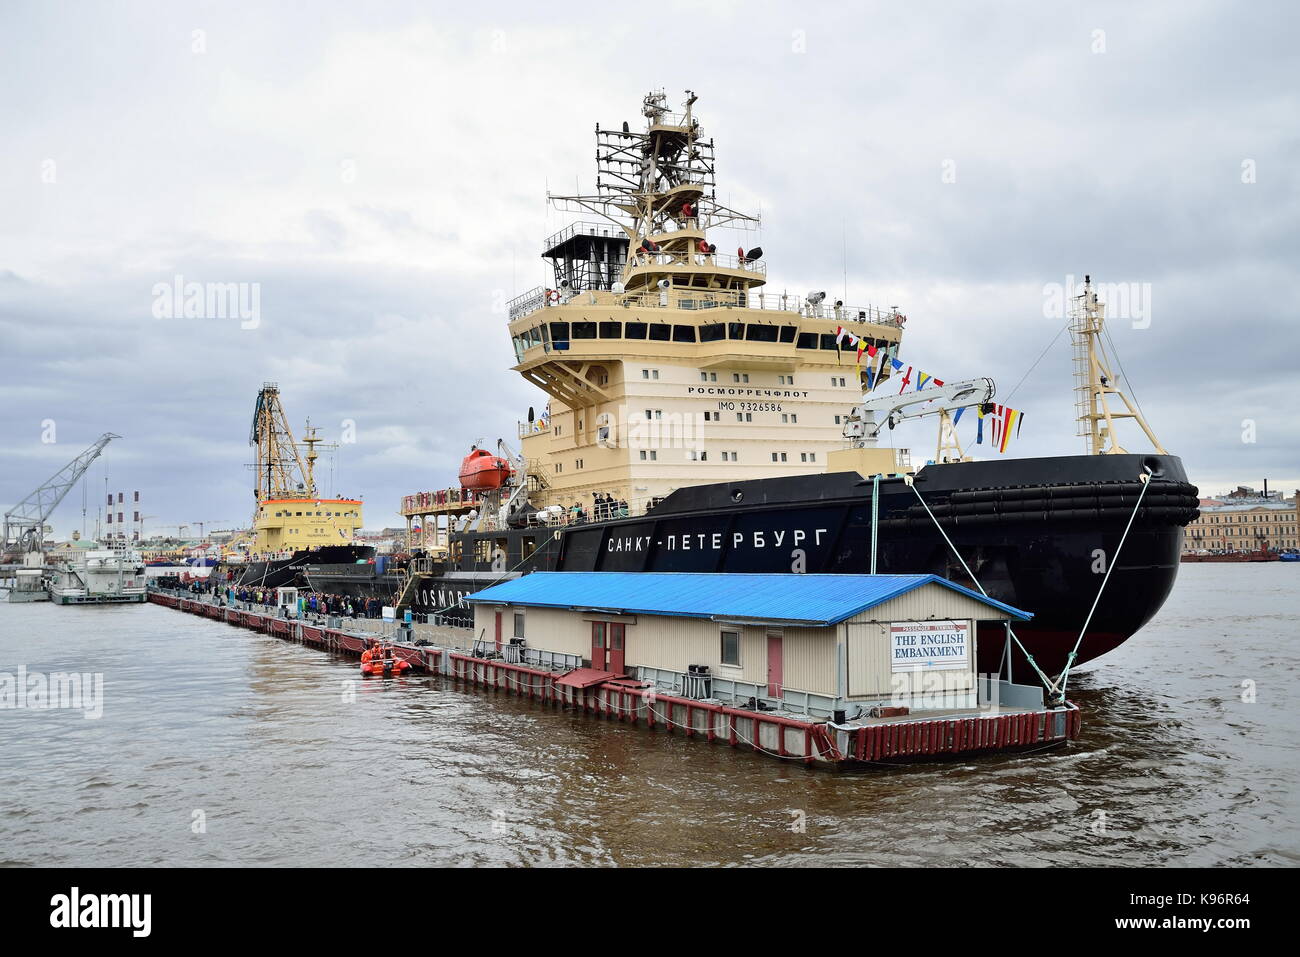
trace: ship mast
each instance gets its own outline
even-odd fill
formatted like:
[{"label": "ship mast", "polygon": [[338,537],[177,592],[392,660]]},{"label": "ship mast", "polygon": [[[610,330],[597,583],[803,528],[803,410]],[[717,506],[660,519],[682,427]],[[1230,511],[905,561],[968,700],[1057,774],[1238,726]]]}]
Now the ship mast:
[{"label": "ship mast", "polygon": [[310,497],[315,497],[317,487],[314,478],[314,468],[319,455],[317,449],[318,445],[327,450],[336,450],[339,446],[335,443],[323,444],[324,440],[317,436],[318,429],[310,424],[309,417],[306,421],[305,432],[302,444],[307,450],[306,458],[305,483]]},{"label": "ship mast", "polygon": [[[688,90],[682,113],[671,113],[662,90],[645,96],[642,109],[647,129],[635,132],[626,121],[620,130],[603,130],[597,125],[597,193],[547,196],[557,210],[594,212],[623,231],[628,238],[621,279],[626,291],[651,287],[675,271],[650,267],[716,264],[720,266],[743,266],[747,260],[760,258],[761,250],[752,251],[759,255],[730,257],[707,251],[706,232],[710,227],[731,226],[754,229],[760,219],[717,202],[714,140],[703,138],[701,124],[693,112],[696,95]],[[753,274],[745,287],[762,284],[762,277]],[[736,286],[724,280],[710,285]]]},{"label": "ship mast", "polygon": [[277,498],[311,498],[316,495],[311,468],[305,465],[288,425],[287,418],[280,400],[278,384],[266,381],[257,398],[248,442],[256,449],[254,468],[257,483],[254,492],[256,502]]},{"label": "ship mast", "polygon": [[[1089,455],[1127,454],[1127,450],[1119,445],[1115,437],[1115,420],[1129,418],[1136,420],[1158,453],[1168,455],[1139,411],[1122,391],[1117,388],[1103,340],[1105,305],[1092,289],[1090,277],[1086,275],[1082,293],[1072,299],[1070,328],[1072,333],[1078,435],[1086,437]],[[1114,395],[1123,403],[1124,410],[1112,410],[1107,397]]]}]

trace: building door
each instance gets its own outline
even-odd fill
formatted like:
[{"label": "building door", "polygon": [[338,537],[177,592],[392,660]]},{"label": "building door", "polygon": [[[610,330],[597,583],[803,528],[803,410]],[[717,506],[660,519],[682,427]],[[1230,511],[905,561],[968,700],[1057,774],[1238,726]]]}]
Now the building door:
[{"label": "building door", "polygon": [[495,651],[500,652],[502,646],[503,624],[503,613],[499,611],[495,613]]},{"label": "building door", "polygon": [[783,636],[779,634],[767,634],[767,693],[769,697],[776,698],[781,697],[783,689]]},{"label": "building door", "polygon": [[608,631],[608,670],[618,675],[625,675],[625,623],[610,623]]},{"label": "building door", "polygon": [[592,622],[591,656],[591,667],[602,671],[607,670],[608,652],[606,638],[606,622]]}]

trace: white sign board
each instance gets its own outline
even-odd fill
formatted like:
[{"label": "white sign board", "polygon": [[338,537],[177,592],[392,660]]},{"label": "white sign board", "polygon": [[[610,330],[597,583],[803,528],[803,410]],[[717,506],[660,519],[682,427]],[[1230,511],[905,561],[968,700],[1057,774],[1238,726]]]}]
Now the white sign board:
[{"label": "white sign board", "polygon": [[396,615],[396,608],[393,606],[382,606],[382,620],[389,622],[395,621]]},{"label": "white sign board", "polygon": [[895,673],[918,670],[945,670],[968,669],[969,661],[969,621],[933,621],[929,622],[903,622],[890,624],[890,645],[891,671]]}]

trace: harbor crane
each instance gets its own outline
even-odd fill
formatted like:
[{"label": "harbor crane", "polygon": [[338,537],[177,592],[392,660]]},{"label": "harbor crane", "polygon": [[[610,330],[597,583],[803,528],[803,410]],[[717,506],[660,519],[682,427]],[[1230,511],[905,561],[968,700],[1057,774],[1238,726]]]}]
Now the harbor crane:
[{"label": "harbor crane", "polygon": [[[875,448],[881,429],[887,427],[892,430],[900,421],[936,414],[941,418],[935,462],[962,461],[964,453],[953,426],[953,413],[974,406],[989,406],[997,390],[993,380],[982,377],[969,380],[951,383],[917,392],[873,397],[867,394],[848,416],[843,433],[855,448]],[[877,415],[883,415],[883,421],[877,421]]]},{"label": "harbor crane", "polygon": [[66,495],[74,486],[110,441],[121,437],[112,433],[104,433],[90,446],[57,472],[4,515],[3,535],[0,539],[0,553],[17,552],[21,554],[41,551],[44,539],[45,523]]},{"label": "harbor crane", "polygon": [[192,524],[198,526],[201,540],[206,540],[205,527],[209,527],[226,520],[195,520]]}]

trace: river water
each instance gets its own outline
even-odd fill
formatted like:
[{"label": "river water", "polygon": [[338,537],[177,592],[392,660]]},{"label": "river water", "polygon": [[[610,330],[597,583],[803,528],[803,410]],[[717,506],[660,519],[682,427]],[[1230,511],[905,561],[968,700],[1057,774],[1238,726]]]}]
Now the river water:
[{"label": "river water", "polygon": [[1038,755],[840,775],[567,712],[435,678],[358,682],[355,662],[155,605],[87,608],[0,604],[0,671],[103,673],[103,717],[87,720],[78,710],[0,709],[0,863],[43,865],[804,865],[1300,864],[1296,743],[1300,736],[1294,681],[1300,680],[1300,565],[1184,565],[1167,606],[1140,635],[1080,673],[1071,697],[1083,707],[1083,738],[1066,749]]}]

